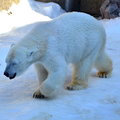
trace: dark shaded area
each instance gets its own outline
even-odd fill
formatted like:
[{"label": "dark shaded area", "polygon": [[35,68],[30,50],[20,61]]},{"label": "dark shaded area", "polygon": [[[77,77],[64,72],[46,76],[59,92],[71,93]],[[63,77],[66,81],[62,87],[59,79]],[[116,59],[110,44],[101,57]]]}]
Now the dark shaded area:
[{"label": "dark shaded area", "polygon": [[100,16],[100,8],[102,4],[105,0],[37,0],[35,1],[48,2],[53,2],[57,3],[64,9],[68,12],[75,11],[79,11],[88,13],[95,16]]}]

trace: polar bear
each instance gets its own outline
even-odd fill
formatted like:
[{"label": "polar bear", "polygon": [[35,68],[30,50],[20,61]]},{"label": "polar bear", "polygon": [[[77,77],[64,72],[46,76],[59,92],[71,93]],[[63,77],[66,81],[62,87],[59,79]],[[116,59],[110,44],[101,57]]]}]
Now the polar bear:
[{"label": "polar bear", "polygon": [[37,71],[39,82],[39,88],[33,95],[33,97],[38,98],[50,97],[54,95],[58,89],[63,86],[67,75],[68,67],[69,63],[73,64],[74,68],[73,73],[72,80],[66,88],[70,90],[82,89],[88,87],[88,78],[91,70],[94,65],[97,68],[99,77],[107,77],[111,74],[112,70],[112,61],[105,52],[106,36],[105,30],[100,22],[93,17],[87,14],[83,13],[75,12],[70,13],[66,13],[52,20],[43,22],[38,22],[31,32],[27,35],[19,42],[16,45],[12,46],[7,56],[6,61],[7,65],[5,70],[4,75],[12,79],[22,74],[28,67],[34,63]]}]

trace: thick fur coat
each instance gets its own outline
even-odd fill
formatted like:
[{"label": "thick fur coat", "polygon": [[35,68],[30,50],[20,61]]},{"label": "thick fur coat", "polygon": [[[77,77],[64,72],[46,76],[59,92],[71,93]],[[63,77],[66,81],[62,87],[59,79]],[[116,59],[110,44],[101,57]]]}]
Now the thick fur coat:
[{"label": "thick fur coat", "polygon": [[111,59],[107,56],[105,52],[106,36],[105,31],[101,23],[93,17],[87,14],[83,13],[74,12],[72,13],[67,13],[47,22],[40,22],[36,23],[36,27],[26,36],[18,43],[14,46],[12,46],[10,50],[6,59],[7,66],[4,74],[11,79],[22,74],[31,64],[35,64],[38,76],[40,86],[38,90],[34,93],[33,97],[41,98],[42,97],[50,97],[64,84],[66,77],[68,65],[70,63],[72,63],[74,67],[72,80],[70,84],[68,84],[67,89],[82,89],[88,87],[88,78],[91,70],[94,65],[98,70],[98,77],[106,77],[111,74],[112,70],[112,63]]}]

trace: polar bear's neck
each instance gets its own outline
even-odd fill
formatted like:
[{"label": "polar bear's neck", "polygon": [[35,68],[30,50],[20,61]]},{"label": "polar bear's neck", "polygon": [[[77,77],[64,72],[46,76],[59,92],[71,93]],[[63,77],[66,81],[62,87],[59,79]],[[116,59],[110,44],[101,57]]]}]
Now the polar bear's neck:
[{"label": "polar bear's neck", "polygon": [[[41,55],[41,57],[44,53],[44,52],[46,49],[48,42],[47,43],[50,32],[47,31],[50,31],[50,27],[47,27],[51,25],[47,25],[51,23],[48,22],[40,22],[36,24],[36,25],[29,34],[24,37],[20,42],[18,42],[16,46],[17,48],[22,47],[32,50],[34,50],[38,52],[38,50]],[[46,31],[48,32],[45,32]]]}]

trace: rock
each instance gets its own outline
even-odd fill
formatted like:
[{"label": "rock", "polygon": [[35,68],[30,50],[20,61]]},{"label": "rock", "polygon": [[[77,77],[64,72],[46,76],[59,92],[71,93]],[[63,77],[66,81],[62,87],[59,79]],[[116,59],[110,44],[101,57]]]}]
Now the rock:
[{"label": "rock", "polygon": [[105,0],[102,5],[100,9],[100,10],[102,17],[103,18],[108,19],[118,17],[120,16],[120,0]]},{"label": "rock", "polygon": [[81,0],[80,11],[85,12],[91,14],[95,16],[100,16],[100,10],[101,4],[105,1],[103,0]]}]

